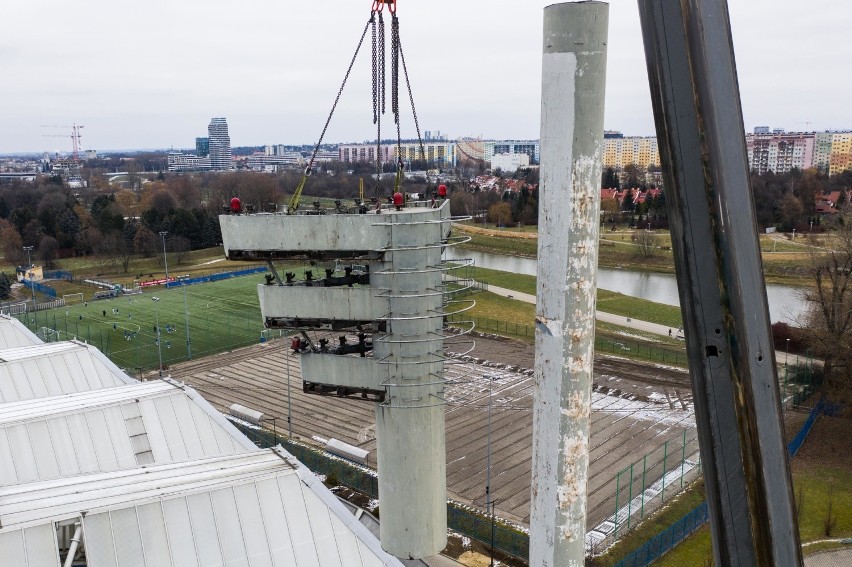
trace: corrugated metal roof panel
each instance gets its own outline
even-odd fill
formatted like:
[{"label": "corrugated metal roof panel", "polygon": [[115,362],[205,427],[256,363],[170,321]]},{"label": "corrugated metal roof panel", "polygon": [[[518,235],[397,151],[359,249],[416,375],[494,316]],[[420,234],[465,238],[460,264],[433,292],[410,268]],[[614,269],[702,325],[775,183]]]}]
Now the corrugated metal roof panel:
[{"label": "corrugated metal roof panel", "polygon": [[94,347],[77,341],[67,341],[4,349],[0,350],[0,403],[5,403],[57,395],[111,388],[136,382],[119,369],[115,364]]},{"label": "corrugated metal roof panel", "polygon": [[[116,473],[88,475],[77,479],[43,482],[27,487],[0,487],[0,555],[26,567],[58,564],[58,551],[45,526],[52,528],[52,521],[82,519],[84,541],[89,565],[119,565],[116,559],[133,557],[137,564],[182,567],[189,565],[229,565],[360,566],[401,565],[398,561],[381,550],[372,535],[333,498],[330,505],[284,458],[292,458],[284,451],[259,450],[249,454],[152,467]],[[30,533],[43,535],[40,553],[28,547]]]},{"label": "corrugated metal roof panel", "polygon": [[43,342],[24,325],[15,319],[5,315],[0,315],[0,349],[4,349],[39,344]]},{"label": "corrugated metal roof panel", "polygon": [[[159,381],[118,388],[0,405],[0,486],[20,482],[69,477],[87,472],[103,472],[133,468],[141,465],[183,461],[247,452],[257,448],[241,446],[227,428],[232,426],[216,412],[209,413],[190,396],[198,394],[190,389],[186,391],[169,382]],[[220,445],[216,440],[217,435],[225,441]]]},{"label": "corrugated metal roof panel", "polygon": [[118,404],[135,399],[147,399],[167,395],[177,388],[172,384],[164,381],[153,381],[127,386],[42,398],[0,404],[0,426],[12,423],[28,421],[60,415],[76,413],[97,407],[104,407]]},{"label": "corrugated metal roof panel", "polygon": [[169,380],[141,384],[128,377],[99,351],[83,343],[70,342],[0,350],[0,423],[0,558],[25,567],[56,566],[60,560],[54,522],[83,521],[86,554],[90,565],[167,565],[295,565],[400,565],[313,474],[282,449],[261,451],[193,389]]},{"label": "corrugated metal roof panel", "polygon": [[[353,531],[345,522],[354,519],[342,506],[330,507],[300,480],[300,474],[271,449],[252,454],[184,463],[180,468],[170,465],[123,473],[90,475],[73,482],[42,483],[25,492],[0,488],[0,551],[27,567],[44,564],[27,562],[33,554],[24,549],[22,531],[41,530],[51,518],[79,518],[83,510],[83,536],[90,565],[117,565],[116,558],[132,557],[141,565],[175,566],[198,565],[292,565],[298,566],[375,565],[400,565],[397,561],[379,549],[371,534],[364,529]],[[43,545],[57,561],[56,545]]]}]

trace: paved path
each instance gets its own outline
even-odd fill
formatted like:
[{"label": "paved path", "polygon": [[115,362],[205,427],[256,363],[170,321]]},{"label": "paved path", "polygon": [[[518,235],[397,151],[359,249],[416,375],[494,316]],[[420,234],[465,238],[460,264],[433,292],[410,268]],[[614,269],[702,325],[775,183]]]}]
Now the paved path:
[{"label": "paved path", "polygon": [[[681,330],[663,325],[657,324],[651,322],[600,311],[595,311],[597,320],[637,330],[655,334],[662,336],[683,336]],[[487,291],[494,293],[501,296],[533,304],[537,303],[534,295],[533,295],[487,284]],[[780,351],[776,351],[776,364],[785,364],[787,361],[788,353]],[[790,354],[790,360],[795,363],[797,355]]]},{"label": "paved path", "polygon": [[[597,320],[664,336],[671,336],[670,333],[677,333],[678,329],[646,321],[639,320],[601,311],[596,311],[596,316]],[[498,295],[533,304],[537,303],[534,295],[520,292],[488,284],[487,290]]]},{"label": "paved path", "polygon": [[843,549],[819,553],[809,556],[804,559],[804,563],[805,567],[847,567],[852,564],[852,549]]}]

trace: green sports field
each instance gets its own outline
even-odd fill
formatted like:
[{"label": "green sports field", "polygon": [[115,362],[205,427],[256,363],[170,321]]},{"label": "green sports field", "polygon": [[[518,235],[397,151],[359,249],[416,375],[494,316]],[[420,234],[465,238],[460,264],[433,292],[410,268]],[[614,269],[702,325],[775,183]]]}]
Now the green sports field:
[{"label": "green sports field", "polygon": [[[260,342],[263,329],[257,294],[257,285],[264,282],[263,273],[220,281],[167,289],[156,286],[146,289],[144,293],[78,304],[16,316],[43,339],[52,341],[76,338],[95,345],[118,365],[132,374],[159,367],[158,345],[165,366],[188,359],[186,321],[188,317],[192,359]],[[157,320],[160,328],[160,345],[157,344]]]}]

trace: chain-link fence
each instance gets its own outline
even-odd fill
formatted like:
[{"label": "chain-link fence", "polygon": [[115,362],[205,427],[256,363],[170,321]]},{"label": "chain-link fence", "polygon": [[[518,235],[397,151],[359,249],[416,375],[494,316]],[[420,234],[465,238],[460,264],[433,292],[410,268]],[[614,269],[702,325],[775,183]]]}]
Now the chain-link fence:
[{"label": "chain-link fence", "polygon": [[588,544],[596,550],[617,539],[666,502],[681,492],[694,479],[700,475],[700,463],[697,433],[696,428],[687,428],[677,438],[669,439],[639,459],[629,464],[619,471],[612,480],[596,488],[589,486],[589,510],[587,515],[589,535]]},{"label": "chain-link fence", "polygon": [[[598,332],[595,338],[595,351],[633,357],[649,361],[680,366],[686,366],[688,361],[685,349],[674,347],[666,348],[658,344],[627,340],[619,337]],[[460,314],[447,317],[449,323],[467,321],[473,321],[475,325],[475,331],[483,333],[491,333],[505,336],[529,339],[533,339],[535,335],[534,326],[520,323],[482,317],[470,316],[466,314]]]},{"label": "chain-link fence", "polygon": [[651,563],[676,546],[708,521],[708,503],[704,502],[698,506],[668,528],[650,539],[623,559],[617,563],[615,567],[643,567]]},{"label": "chain-link fence", "polygon": [[795,360],[788,364],[784,364],[778,375],[781,397],[782,411],[800,405],[807,399],[821,386],[823,377],[822,368],[815,365],[812,355],[808,352],[804,355],[796,355]]}]

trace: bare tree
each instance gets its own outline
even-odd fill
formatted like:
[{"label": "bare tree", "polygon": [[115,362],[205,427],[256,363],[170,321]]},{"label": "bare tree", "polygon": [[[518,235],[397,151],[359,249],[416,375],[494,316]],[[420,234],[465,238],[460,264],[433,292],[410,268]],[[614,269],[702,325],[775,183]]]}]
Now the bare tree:
[{"label": "bare tree", "polygon": [[176,263],[181,264],[185,260],[190,249],[190,244],[189,240],[183,237],[178,236],[171,239],[171,247],[174,254]]},{"label": "bare tree", "polygon": [[802,325],[817,356],[823,359],[827,386],[841,386],[852,369],[852,213],[844,211],[838,221],[830,249],[824,250],[811,249],[809,272],[813,285],[802,292],[811,308]]},{"label": "bare tree", "polygon": [[637,246],[640,255],[644,258],[648,258],[655,255],[658,247],[658,239],[652,232],[645,230],[635,230],[632,236],[632,239]]}]

